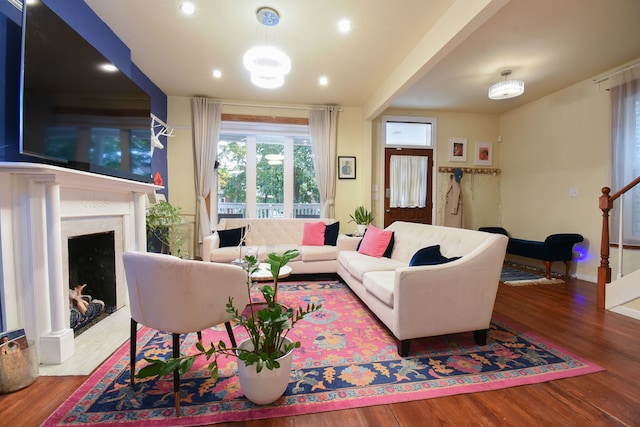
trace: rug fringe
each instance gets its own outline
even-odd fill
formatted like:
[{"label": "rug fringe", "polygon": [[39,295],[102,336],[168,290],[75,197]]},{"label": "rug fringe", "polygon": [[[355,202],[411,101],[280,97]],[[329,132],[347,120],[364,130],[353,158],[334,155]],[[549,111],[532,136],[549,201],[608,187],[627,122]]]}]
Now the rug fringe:
[{"label": "rug fringe", "polygon": [[502,282],[506,285],[511,286],[523,286],[533,285],[556,284],[565,284],[564,280],[555,278],[550,279],[542,278],[535,280],[524,280],[508,281]]}]

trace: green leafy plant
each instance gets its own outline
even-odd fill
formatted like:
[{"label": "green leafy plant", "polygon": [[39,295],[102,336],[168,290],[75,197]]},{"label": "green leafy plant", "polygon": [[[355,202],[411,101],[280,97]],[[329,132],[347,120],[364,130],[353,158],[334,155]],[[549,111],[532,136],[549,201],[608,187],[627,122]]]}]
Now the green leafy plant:
[{"label": "green leafy plant", "polygon": [[171,358],[167,360],[144,358],[150,364],[141,369],[138,374],[138,378],[170,374],[177,370],[181,374],[188,372],[197,358],[203,356],[210,362],[207,367],[215,381],[218,377],[218,357],[222,355],[227,357],[235,355],[248,366],[255,364],[258,373],[265,367],[270,370],[279,368],[278,358],[301,345],[299,341],[289,343],[285,339],[292,328],[308,314],[320,310],[323,305],[307,304],[305,308],[300,307],[296,310],[278,303],[276,298],[277,290],[277,279],[281,268],[298,255],[300,251],[290,250],[281,255],[274,253],[269,254],[266,261],[271,265],[271,272],[274,279],[274,287],[267,285],[260,288],[265,303],[252,301],[251,290],[253,283],[251,275],[259,269],[257,258],[252,255],[245,256],[243,267],[247,276],[248,308],[241,311],[234,306],[232,297],[226,304],[226,311],[230,314],[232,319],[245,329],[254,349],[244,349],[237,347],[228,347],[221,339],[217,344],[211,343],[207,349],[200,342],[195,345],[200,352],[192,355],[182,355],[178,358]]},{"label": "green leafy plant", "polygon": [[370,225],[374,220],[372,213],[367,210],[364,206],[358,206],[355,210],[353,215],[350,214],[351,220],[348,222],[354,222],[360,225]]},{"label": "green leafy plant", "polygon": [[146,216],[146,225],[148,241],[151,250],[155,250],[153,242],[153,236],[161,243],[160,253],[168,253],[179,256],[183,241],[182,237],[178,231],[177,226],[183,223],[183,219],[180,215],[180,208],[172,206],[168,201],[161,201],[152,205],[147,209]]},{"label": "green leafy plant", "polygon": [[265,259],[265,263],[269,264],[273,279],[274,279],[274,300],[277,300],[278,282],[278,278],[281,268],[285,266],[288,262],[299,256],[300,252],[296,249],[286,250],[283,254],[272,253],[268,254],[267,258]]}]

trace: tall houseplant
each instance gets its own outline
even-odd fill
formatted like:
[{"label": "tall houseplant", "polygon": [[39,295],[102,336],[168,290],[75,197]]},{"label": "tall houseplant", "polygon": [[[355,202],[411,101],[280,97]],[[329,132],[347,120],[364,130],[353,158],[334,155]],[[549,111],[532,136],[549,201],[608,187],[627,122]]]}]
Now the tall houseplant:
[{"label": "tall houseplant", "polygon": [[366,228],[369,225],[375,220],[371,212],[367,210],[364,206],[359,206],[355,209],[354,214],[350,214],[351,220],[348,222],[355,222],[357,225],[357,235],[363,235]]},{"label": "tall houseplant", "polygon": [[[266,367],[268,372],[280,369],[283,356],[290,355],[295,348],[299,348],[301,343],[287,338],[289,331],[308,314],[320,310],[322,305],[307,304],[305,308],[300,307],[296,310],[282,305],[276,300],[277,280],[281,267],[300,254],[296,249],[280,255],[275,253],[269,254],[267,261],[271,266],[271,272],[274,279],[274,287],[267,285],[259,288],[265,303],[255,303],[250,296],[253,283],[251,275],[258,270],[258,262],[255,256],[245,255],[243,267],[247,276],[246,283],[249,303],[244,310],[238,310],[231,297],[225,306],[233,321],[245,329],[249,338],[237,347],[229,347],[221,340],[216,344],[212,343],[206,348],[200,343],[195,344],[199,353],[166,360],[145,358],[150,364],[139,371],[138,377],[142,378],[159,375],[166,375],[178,370],[181,375],[189,371],[197,357],[204,356],[210,363],[206,366],[215,381],[218,376],[218,357],[222,355],[227,356],[235,355],[242,363],[238,364],[241,386],[246,397],[255,403],[264,404],[273,402],[285,392],[288,383],[291,359],[289,358],[287,372],[279,376],[282,382],[276,385],[274,379],[261,380],[259,387],[244,383],[247,379],[260,377]],[[249,375],[243,375],[241,370],[249,366],[252,370]],[[250,390],[258,390],[255,394]]]}]

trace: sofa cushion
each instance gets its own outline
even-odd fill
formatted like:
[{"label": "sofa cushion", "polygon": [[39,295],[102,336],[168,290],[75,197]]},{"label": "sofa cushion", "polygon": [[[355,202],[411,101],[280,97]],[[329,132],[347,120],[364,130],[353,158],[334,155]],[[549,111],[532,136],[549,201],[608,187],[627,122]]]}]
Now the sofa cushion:
[{"label": "sofa cushion", "polygon": [[[301,250],[301,247],[299,245],[291,243],[292,244],[278,244],[259,246],[257,256],[259,260],[264,260],[270,253],[275,252],[281,254],[288,250],[293,249]],[[291,261],[301,261],[301,255],[297,255],[299,256],[295,258]]]},{"label": "sofa cushion", "polygon": [[373,294],[375,297],[390,307],[394,307],[394,293],[395,271],[373,271],[371,272],[367,272],[363,277],[363,285],[369,293]]},{"label": "sofa cushion", "polygon": [[332,224],[326,225],[325,232],[325,236],[324,245],[337,246],[337,240],[339,233],[339,229],[340,225],[339,221]]},{"label": "sofa cushion", "polygon": [[326,261],[335,260],[337,255],[337,248],[334,246],[330,246],[325,245],[321,246],[304,246],[300,247],[302,261],[306,262],[321,261]]},{"label": "sofa cushion", "polygon": [[340,251],[338,255],[338,262],[355,278],[361,282],[364,274],[370,271],[379,271],[394,270],[400,267],[406,267],[406,264],[392,259],[381,257],[382,258],[377,258],[362,254],[355,251]]},{"label": "sofa cushion", "polygon": [[304,224],[303,238],[301,244],[304,246],[324,246],[326,224],[323,222],[308,222]]},{"label": "sofa cushion", "polygon": [[409,262],[409,266],[434,265],[447,263],[456,260],[461,257],[456,257],[448,258],[442,255],[440,251],[440,244],[431,246],[419,249],[413,256]]},{"label": "sofa cushion", "polygon": [[220,248],[224,247],[237,246],[239,245],[241,241],[245,231],[245,227],[236,228],[225,230],[217,230],[218,235],[220,240],[219,246]]},{"label": "sofa cushion", "polygon": [[391,231],[381,230],[371,224],[365,232],[363,237],[357,249],[358,252],[367,255],[379,258],[392,251],[393,245],[392,238],[393,240],[393,232]]}]

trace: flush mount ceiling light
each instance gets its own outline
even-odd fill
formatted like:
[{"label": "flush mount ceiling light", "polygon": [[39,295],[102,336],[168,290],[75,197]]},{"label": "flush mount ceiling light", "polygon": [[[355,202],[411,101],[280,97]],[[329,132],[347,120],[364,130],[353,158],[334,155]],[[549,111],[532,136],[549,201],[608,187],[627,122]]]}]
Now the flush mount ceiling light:
[{"label": "flush mount ceiling light", "polygon": [[[243,58],[243,65],[251,72],[251,82],[258,87],[270,89],[278,88],[284,84],[284,76],[290,72],[291,68],[291,59],[282,51],[272,46],[266,45],[256,47],[252,48],[246,52]],[[280,19],[277,11],[271,8],[264,7],[259,9],[256,14],[258,22],[266,27],[274,27],[278,24]]]},{"label": "flush mount ceiling light", "polygon": [[506,99],[520,96],[524,91],[524,82],[519,80],[508,79],[511,74],[511,70],[506,70],[501,72],[501,76],[505,79],[491,86],[488,91],[488,97],[491,99]]},{"label": "flush mount ceiling light", "polygon": [[181,11],[186,15],[193,15],[195,12],[195,6],[193,3],[189,2],[184,2],[186,3],[182,3],[180,6]]},{"label": "flush mount ceiling light", "polygon": [[114,65],[110,63],[102,63],[104,64],[100,64],[99,67],[102,71],[109,72],[116,72],[120,70]]}]

